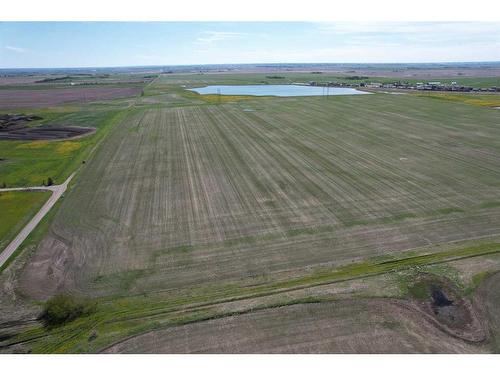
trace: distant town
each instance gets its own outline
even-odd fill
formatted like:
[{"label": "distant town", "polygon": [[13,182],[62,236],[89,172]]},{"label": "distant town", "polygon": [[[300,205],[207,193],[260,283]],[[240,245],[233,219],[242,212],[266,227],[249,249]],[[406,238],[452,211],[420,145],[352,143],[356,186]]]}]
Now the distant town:
[{"label": "distant town", "polygon": [[412,90],[435,91],[467,92],[500,92],[500,87],[495,86],[487,87],[474,87],[461,85],[456,82],[452,82],[447,84],[437,81],[411,83],[407,81],[396,81],[391,83],[371,82],[367,83],[363,82],[357,83],[335,82],[325,82],[327,83],[311,81],[307,84],[311,86],[336,87],[352,87],[354,88],[358,87],[373,88],[396,89]]}]

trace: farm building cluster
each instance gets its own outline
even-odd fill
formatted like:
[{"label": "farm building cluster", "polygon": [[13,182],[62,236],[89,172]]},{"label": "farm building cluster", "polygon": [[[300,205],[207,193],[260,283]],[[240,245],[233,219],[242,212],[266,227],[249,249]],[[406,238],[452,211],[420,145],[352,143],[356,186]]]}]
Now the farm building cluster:
[{"label": "farm building cluster", "polygon": [[495,86],[482,88],[461,85],[456,82],[446,83],[442,83],[438,81],[412,83],[405,81],[399,81],[390,83],[372,82],[366,83],[368,82],[349,83],[343,82],[320,82],[310,81],[308,85],[315,86],[338,87],[358,87],[373,88],[398,89],[432,91],[442,91],[465,92],[500,92],[500,87]]}]

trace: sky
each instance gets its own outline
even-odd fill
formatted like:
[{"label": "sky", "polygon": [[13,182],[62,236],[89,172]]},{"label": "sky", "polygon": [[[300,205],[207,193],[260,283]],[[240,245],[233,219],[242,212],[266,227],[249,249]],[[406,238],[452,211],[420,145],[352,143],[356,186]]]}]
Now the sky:
[{"label": "sky", "polygon": [[500,61],[500,23],[472,22],[445,22],[351,23],[343,22],[321,23],[287,22],[190,22],[131,22],[0,22],[0,68],[112,67],[121,66],[263,63],[392,63]]}]

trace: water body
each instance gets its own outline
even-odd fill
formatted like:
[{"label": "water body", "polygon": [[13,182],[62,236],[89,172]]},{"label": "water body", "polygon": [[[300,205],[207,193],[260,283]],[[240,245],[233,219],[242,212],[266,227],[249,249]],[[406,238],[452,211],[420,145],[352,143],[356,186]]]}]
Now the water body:
[{"label": "water body", "polygon": [[350,95],[369,94],[369,93],[350,88],[344,88],[332,87],[328,88],[315,86],[295,85],[213,85],[204,87],[189,89],[190,91],[194,91],[200,94],[211,94],[232,95],[272,96],[286,97],[299,96],[321,96],[326,95],[328,90],[328,95]]}]

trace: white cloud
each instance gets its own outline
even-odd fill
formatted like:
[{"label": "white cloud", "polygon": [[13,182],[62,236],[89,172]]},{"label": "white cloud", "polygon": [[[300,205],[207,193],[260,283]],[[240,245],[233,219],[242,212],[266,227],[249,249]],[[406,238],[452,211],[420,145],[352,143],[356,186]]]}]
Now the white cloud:
[{"label": "white cloud", "polygon": [[238,39],[248,34],[245,33],[233,32],[209,31],[205,31],[204,33],[203,31],[203,36],[197,38],[196,41],[200,43],[212,44],[212,43],[220,41]]},{"label": "white cloud", "polygon": [[334,23],[327,22],[322,23],[318,23],[317,26],[318,31],[323,34],[334,34],[338,35],[355,34],[370,34],[403,33],[412,33],[422,29],[424,24],[414,23],[383,22],[332,22]]},{"label": "white cloud", "polygon": [[461,43],[469,43],[500,42],[500,23],[482,22],[369,22],[353,23],[340,22],[336,23],[320,23],[316,24],[316,30],[321,35],[342,40],[347,44],[355,44],[371,46],[388,41],[406,46],[409,43],[434,45],[438,43],[456,44]]},{"label": "white cloud", "polygon": [[6,47],[5,45],[5,49],[19,53],[23,53],[27,51],[23,48],[12,46],[7,45]]},{"label": "white cloud", "polygon": [[411,63],[473,61],[500,61],[500,43],[488,45],[489,49],[482,45],[474,45],[464,50],[461,45],[441,46],[441,45],[406,48],[390,45],[382,46],[366,46],[360,47],[355,45],[347,46],[303,49],[285,49],[281,48],[271,49],[260,49],[244,51],[237,54],[221,51],[200,55],[204,62],[217,63],[245,63],[249,62],[262,63]]}]

